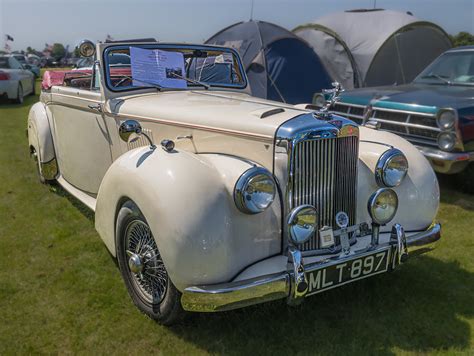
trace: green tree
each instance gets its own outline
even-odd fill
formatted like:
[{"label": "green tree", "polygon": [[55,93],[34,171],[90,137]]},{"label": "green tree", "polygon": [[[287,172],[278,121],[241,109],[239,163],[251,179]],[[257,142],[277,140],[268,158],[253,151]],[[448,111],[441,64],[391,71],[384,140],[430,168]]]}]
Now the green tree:
[{"label": "green tree", "polygon": [[451,35],[450,37],[453,43],[454,47],[470,45],[474,45],[474,35],[471,34],[463,31],[455,35]]},{"label": "green tree", "polygon": [[52,52],[51,54],[56,60],[60,60],[61,59],[65,56],[66,52],[66,50],[63,44],[58,43],[54,43],[52,48]]}]

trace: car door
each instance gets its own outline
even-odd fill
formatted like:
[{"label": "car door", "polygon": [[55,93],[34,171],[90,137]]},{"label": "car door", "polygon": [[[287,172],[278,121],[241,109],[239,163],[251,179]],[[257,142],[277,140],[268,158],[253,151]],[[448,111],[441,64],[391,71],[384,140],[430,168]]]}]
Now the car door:
[{"label": "car door", "polygon": [[[84,87],[84,81],[87,81],[87,75],[77,73],[78,80],[69,82],[69,86],[61,86],[53,87],[51,93],[52,102],[49,106],[51,110],[54,124],[54,140],[60,174],[68,183],[94,197],[98,192],[102,179],[112,162],[112,157],[110,147],[110,135],[105,116],[99,111],[103,101],[99,90],[91,87],[91,83]],[[92,81],[91,74],[88,78]],[[76,87],[74,83],[80,85]]]},{"label": "car door", "polygon": [[32,92],[34,83],[33,82],[33,77],[31,73],[27,70],[25,70],[21,64],[14,57],[10,57],[9,60],[9,64],[11,69],[15,70],[16,73],[22,86],[23,92],[26,95]]}]

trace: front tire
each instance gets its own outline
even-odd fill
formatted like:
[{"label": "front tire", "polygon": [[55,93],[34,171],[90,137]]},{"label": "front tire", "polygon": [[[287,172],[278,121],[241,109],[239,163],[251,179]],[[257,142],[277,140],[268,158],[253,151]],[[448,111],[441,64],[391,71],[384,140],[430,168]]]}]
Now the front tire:
[{"label": "front tire", "polygon": [[184,314],[181,304],[181,294],[173,284],[168,275],[149,225],[138,207],[132,201],[127,201],[120,210],[117,219],[116,231],[117,241],[117,256],[119,268],[130,296],[138,309],[149,317],[163,325],[172,325],[181,319]]},{"label": "front tire", "polygon": [[13,102],[17,104],[23,104],[24,100],[24,95],[23,88],[20,82],[18,85],[17,94],[17,98],[12,100],[14,101]]}]

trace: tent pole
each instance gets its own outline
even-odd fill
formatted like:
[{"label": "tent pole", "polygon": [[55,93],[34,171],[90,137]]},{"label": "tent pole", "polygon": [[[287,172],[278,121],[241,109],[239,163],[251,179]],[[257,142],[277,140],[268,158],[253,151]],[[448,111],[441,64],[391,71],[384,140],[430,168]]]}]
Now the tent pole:
[{"label": "tent pole", "polygon": [[250,21],[254,20],[253,19],[254,2],[254,0],[251,0],[251,6],[250,17]]}]

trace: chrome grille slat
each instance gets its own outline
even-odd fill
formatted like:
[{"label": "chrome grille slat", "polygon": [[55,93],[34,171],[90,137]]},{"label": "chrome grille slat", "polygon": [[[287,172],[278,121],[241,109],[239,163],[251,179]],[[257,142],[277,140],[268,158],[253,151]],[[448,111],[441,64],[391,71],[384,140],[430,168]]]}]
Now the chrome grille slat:
[{"label": "chrome grille slat", "polygon": [[[335,220],[335,214],[339,211],[345,211],[349,216],[350,224],[355,224],[356,212],[357,169],[358,155],[358,136],[353,136],[345,137],[303,141],[296,144],[294,151],[294,166],[292,191],[294,192],[292,203],[293,207],[304,204],[310,204],[315,206],[320,217],[320,225],[318,229],[324,226],[330,226],[336,229]],[[318,232],[313,237],[301,247],[303,251],[316,250],[320,248]]]}]

